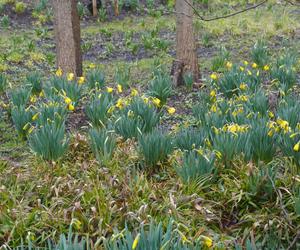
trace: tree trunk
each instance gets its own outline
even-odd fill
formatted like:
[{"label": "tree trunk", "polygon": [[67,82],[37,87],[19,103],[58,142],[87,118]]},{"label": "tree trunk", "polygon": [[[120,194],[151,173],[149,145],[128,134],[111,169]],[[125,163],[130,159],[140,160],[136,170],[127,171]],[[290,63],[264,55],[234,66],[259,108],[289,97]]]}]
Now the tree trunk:
[{"label": "tree trunk", "polygon": [[119,4],[118,0],[114,0],[114,10],[115,16],[119,16]]},{"label": "tree trunk", "polygon": [[190,0],[176,0],[176,36],[176,60],[174,61],[171,74],[173,75],[173,82],[175,86],[183,84],[183,75],[187,72],[192,73],[195,83],[199,78],[199,73],[196,43],[193,26],[193,9],[185,1],[193,2]]},{"label": "tree trunk", "polygon": [[57,67],[62,69],[63,73],[73,73],[78,76],[82,76],[82,57],[80,45],[80,25],[79,16],[77,10],[77,0],[52,0],[54,12],[55,20],[55,27],[56,47],[57,57],[56,59]]},{"label": "tree trunk", "polygon": [[97,2],[97,0],[92,0],[93,10],[93,15],[94,17],[98,15]]}]

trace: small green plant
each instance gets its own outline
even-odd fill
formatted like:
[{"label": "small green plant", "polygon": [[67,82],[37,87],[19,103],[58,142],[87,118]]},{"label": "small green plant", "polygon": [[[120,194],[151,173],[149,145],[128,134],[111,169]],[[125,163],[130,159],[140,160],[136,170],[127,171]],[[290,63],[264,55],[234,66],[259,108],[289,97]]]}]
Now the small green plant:
[{"label": "small green plant", "polygon": [[221,131],[214,136],[213,141],[213,147],[219,155],[219,156],[227,167],[229,166],[229,165],[237,154],[241,153],[242,150],[240,140],[241,137],[237,134],[236,134],[229,132],[225,132]]},{"label": "small green plant", "polygon": [[183,76],[184,83],[185,85],[188,89],[188,90],[192,90],[194,82],[194,77],[192,72],[186,72]]},{"label": "small green plant", "polygon": [[26,77],[27,84],[31,87],[32,91],[32,94],[37,95],[41,92],[43,88],[42,85],[42,79],[41,75],[37,72],[35,72],[28,74]]},{"label": "small green plant", "polygon": [[108,16],[107,18],[107,12],[105,8],[100,8],[98,11],[98,19],[100,22],[104,22],[107,21]]},{"label": "small green plant", "polygon": [[285,93],[293,87],[296,83],[296,79],[297,79],[296,75],[296,71],[292,68],[289,68],[284,65],[280,65],[282,66],[277,67],[279,66],[272,67],[271,71],[271,75],[272,79],[277,81],[279,85],[279,86]]},{"label": "small green plant", "polygon": [[238,94],[238,91],[240,84],[245,82],[245,73],[239,69],[236,65],[234,65],[231,70],[225,72],[222,78],[220,78],[218,82],[216,87],[218,87],[221,93],[222,92],[226,98],[231,98],[233,95]]},{"label": "small green plant", "polygon": [[32,111],[29,109],[25,109],[25,107],[23,106],[14,106],[11,110],[11,117],[16,130],[21,139],[25,140],[28,133],[31,128],[30,122],[32,121]]},{"label": "small green plant", "polygon": [[85,13],[85,8],[84,4],[80,1],[78,1],[77,6],[78,14],[81,19],[84,15]]},{"label": "small green plant", "polygon": [[127,225],[124,230],[121,232],[116,231],[112,237],[105,241],[105,250],[127,250],[131,249],[140,250],[155,250],[159,249],[172,250],[201,250],[202,248],[199,241],[192,243],[189,241],[182,241],[183,234],[177,230],[173,230],[173,223],[174,222],[170,221],[165,230],[162,223],[157,224],[151,220],[150,225],[142,225],[136,233],[130,231]]},{"label": "small green plant", "polygon": [[157,112],[156,108],[153,107],[150,103],[146,103],[140,98],[134,98],[130,105],[125,108],[121,113],[121,116],[116,120],[115,125],[115,131],[119,134],[125,139],[137,137],[139,132],[146,133],[152,131],[156,127],[160,120],[161,112]]},{"label": "small green plant", "polygon": [[142,124],[141,120],[136,119],[129,115],[125,114],[123,115],[122,115],[116,120],[114,125],[116,133],[120,135],[126,140],[130,138],[137,138],[140,130],[141,130]]},{"label": "small green plant", "polygon": [[164,105],[167,101],[167,99],[171,96],[173,92],[172,83],[170,76],[164,71],[160,69],[154,71],[154,75],[152,81],[150,82],[149,89],[149,94],[150,96],[158,98],[161,102],[161,105]]},{"label": "small green plant", "polygon": [[21,14],[25,12],[26,8],[26,7],[25,3],[21,2],[16,2],[15,5],[15,11],[17,14]]},{"label": "small green plant", "polygon": [[39,156],[44,160],[50,162],[56,161],[63,156],[66,151],[68,147],[69,141],[65,135],[65,125],[57,126],[56,122],[48,122],[39,128],[37,128],[30,134],[29,138],[29,145],[31,149],[35,154]]},{"label": "small green plant", "polygon": [[122,87],[127,88],[130,86],[130,74],[131,68],[127,65],[122,65],[118,67],[117,67],[115,71],[114,78],[114,79],[116,83],[121,85]]},{"label": "small green plant", "polygon": [[298,166],[300,166],[300,149],[299,151],[300,143],[300,134],[298,133],[294,133],[288,132],[290,133],[284,133],[280,135],[280,142],[279,144],[284,156],[290,157],[292,158],[294,163]]},{"label": "small green plant", "polygon": [[268,112],[269,107],[269,103],[268,98],[264,90],[260,89],[258,89],[251,97],[247,102],[245,105],[247,109],[253,112],[262,116],[266,116]]},{"label": "small green plant", "polygon": [[263,67],[263,66],[268,64],[269,62],[269,54],[267,46],[265,42],[266,41],[260,40],[256,42],[252,49],[250,54],[253,62],[257,64],[258,66]]},{"label": "small green plant", "polygon": [[251,174],[249,178],[247,180],[246,186],[246,190],[252,194],[255,198],[256,200],[267,201],[271,199],[274,194],[275,190],[274,189],[276,174],[277,172],[275,168],[269,165],[270,166],[261,166],[259,170],[252,173]]},{"label": "small green plant", "polygon": [[38,127],[42,127],[45,123],[52,122],[58,126],[61,126],[65,122],[67,114],[67,110],[65,106],[63,106],[59,103],[53,103],[49,104],[44,104],[39,107],[37,111],[33,117],[33,122],[36,123]]},{"label": "small green plant", "polygon": [[276,152],[277,140],[277,136],[275,135],[270,135],[269,132],[270,129],[267,127],[267,123],[265,119],[260,119],[262,120],[257,120],[252,122],[251,124],[251,128],[249,131],[248,136],[249,134],[248,142],[245,147],[249,150],[246,153],[246,157],[250,155],[250,159],[257,163],[260,161],[264,161],[266,163],[271,162],[274,157]]},{"label": "small green plant", "polygon": [[230,53],[229,52],[226,48],[222,46],[220,49],[219,55],[213,58],[212,63],[212,71],[214,71],[215,72],[225,68],[225,65],[227,61],[228,61],[230,57]]},{"label": "small green plant", "polygon": [[82,85],[77,84],[73,81],[67,81],[67,79],[65,78],[54,76],[56,77],[52,77],[50,81],[50,86],[51,86],[59,93],[63,96],[70,98],[75,105],[78,103],[81,97],[82,93],[82,89],[83,89]]},{"label": "small green plant", "polygon": [[89,131],[90,139],[90,144],[93,152],[97,160],[101,163],[105,165],[107,165],[107,164],[112,157],[116,146],[116,141],[114,137],[111,132],[104,130],[106,129],[99,130],[94,128]]},{"label": "small green plant", "polygon": [[190,152],[186,152],[183,158],[182,166],[178,166],[178,163],[175,168],[177,173],[185,183],[187,183],[191,181],[196,180],[200,177],[207,176],[213,173],[214,169],[215,169],[214,164],[215,160],[213,156],[208,156],[200,154],[197,152],[194,151]]},{"label": "small green plant", "polygon": [[137,9],[139,5],[139,0],[123,0],[123,6],[121,6],[127,10],[131,10],[133,11]]},{"label": "small green plant", "polygon": [[5,29],[7,29],[8,28],[10,24],[10,20],[8,15],[3,15],[1,19],[0,20],[1,26]]},{"label": "small green plant", "polygon": [[34,9],[35,12],[40,13],[47,8],[47,6],[48,0],[39,0],[35,6]]},{"label": "small green plant", "polygon": [[105,76],[103,72],[101,70],[97,69],[93,69],[87,73],[87,84],[89,88],[89,89],[102,88],[105,86]]},{"label": "small green plant", "polygon": [[207,32],[205,32],[202,37],[202,45],[207,48],[212,46],[213,44],[213,37],[211,33]]},{"label": "small green plant", "polygon": [[22,87],[14,90],[10,93],[11,97],[11,101],[13,105],[18,107],[22,106],[26,106],[29,100],[31,93],[31,89],[29,88]]},{"label": "small green plant", "polygon": [[99,127],[97,128],[105,127],[109,119],[110,115],[109,111],[112,107],[113,105],[112,98],[111,94],[107,93],[105,93],[98,95],[96,94],[92,99],[90,103],[86,106],[85,111],[91,123],[94,127]]},{"label": "small green plant", "polygon": [[126,108],[125,112],[129,112],[129,116],[133,116],[134,118],[135,119],[140,120],[141,128],[140,128],[143,133],[146,133],[152,131],[156,126],[159,123],[161,115],[161,112],[157,112],[155,108],[150,104],[145,103],[141,98],[135,98],[130,105]]},{"label": "small green plant", "polygon": [[43,247],[35,247],[33,241],[32,243],[30,237],[28,240],[28,247],[23,244],[15,249],[18,250],[26,250],[24,249],[35,250],[43,249],[48,250],[83,250],[90,249],[89,243],[88,243],[84,237],[76,235],[73,234],[72,229],[72,225],[70,225],[68,234],[67,235],[63,234],[60,235],[58,243],[54,243],[54,242],[48,239],[47,244],[47,246]]},{"label": "small green plant", "polygon": [[176,147],[182,150],[187,151],[191,151],[191,150],[199,148],[203,143],[205,139],[207,136],[204,130],[199,130],[191,128],[187,129],[182,129],[176,136],[174,142]]},{"label": "small green plant", "polygon": [[153,167],[159,163],[159,162],[163,162],[173,150],[172,140],[170,136],[166,134],[159,130],[153,130],[153,131],[147,134],[141,134],[138,139],[138,142],[140,151],[144,158],[146,166]]},{"label": "small green plant", "polygon": [[1,73],[0,74],[0,95],[4,93],[6,89],[7,85],[7,79],[5,75]]},{"label": "small green plant", "polygon": [[294,96],[286,96],[281,102],[277,110],[277,115],[279,118],[288,122],[290,127],[293,129],[295,129],[297,125],[297,124],[300,120],[300,112],[299,114],[300,106],[300,101]]},{"label": "small green plant", "polygon": [[154,0],[146,0],[146,5],[148,9],[153,9],[154,7]]}]

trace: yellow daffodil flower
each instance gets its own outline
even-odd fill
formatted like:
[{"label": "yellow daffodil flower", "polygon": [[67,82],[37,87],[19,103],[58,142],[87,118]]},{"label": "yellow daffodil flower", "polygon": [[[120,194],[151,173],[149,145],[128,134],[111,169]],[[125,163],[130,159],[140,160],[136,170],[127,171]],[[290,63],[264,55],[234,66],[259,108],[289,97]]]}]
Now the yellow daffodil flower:
[{"label": "yellow daffodil flower", "polygon": [[263,67],[264,71],[268,71],[270,68],[270,66],[268,65],[266,65]]},{"label": "yellow daffodil flower", "polygon": [[282,129],[287,132],[289,127],[289,123],[286,121],[281,119],[277,119],[277,123],[280,127]]},{"label": "yellow daffodil flower", "polygon": [[122,85],[118,84],[117,87],[117,89],[118,93],[122,93],[123,91]]},{"label": "yellow daffodil flower", "polygon": [[145,104],[148,104],[149,102],[149,98],[144,96],[142,98]]},{"label": "yellow daffodil flower", "polygon": [[209,139],[207,138],[205,138],[205,144],[209,147],[211,147],[211,143]]},{"label": "yellow daffodil flower", "polygon": [[108,109],[107,113],[112,114],[110,113],[114,113],[112,112],[116,109],[114,108],[116,107],[112,106]]},{"label": "yellow daffodil flower", "polygon": [[204,240],[204,243],[208,248],[212,247],[213,243],[212,239],[208,237],[204,236],[202,236]]},{"label": "yellow daffodil flower", "polygon": [[269,118],[272,118],[270,119],[274,118],[274,113],[270,111],[268,113]]},{"label": "yellow daffodil flower", "polygon": [[293,149],[295,152],[299,152],[300,148],[300,141],[294,145]]},{"label": "yellow daffodil flower", "polygon": [[74,73],[69,73],[67,76],[67,80],[70,81],[72,81],[74,78]]},{"label": "yellow daffodil flower", "polygon": [[239,101],[246,102],[248,101],[248,96],[244,95],[241,95],[238,99]]},{"label": "yellow daffodil flower", "polygon": [[140,236],[140,234],[137,234],[137,235],[134,240],[132,246],[132,250],[135,250],[138,244]]},{"label": "yellow daffodil flower", "polygon": [[55,76],[61,77],[63,73],[62,69],[60,68],[58,68],[55,74],[57,75]]},{"label": "yellow daffodil flower", "polygon": [[34,95],[30,97],[30,101],[31,103],[35,103],[37,100],[36,96]]},{"label": "yellow daffodil flower", "polygon": [[167,112],[171,115],[173,115],[176,111],[177,110],[173,107],[169,107],[167,110]]},{"label": "yellow daffodil flower", "polygon": [[300,133],[294,133],[290,135],[291,140],[292,139]]},{"label": "yellow daffodil flower", "polygon": [[69,97],[65,97],[65,99],[64,100],[67,105],[71,104],[72,102],[72,101]]},{"label": "yellow daffodil flower", "polygon": [[133,88],[131,91],[131,96],[137,96],[138,94],[138,93],[137,89]]},{"label": "yellow daffodil flower", "polygon": [[244,60],[246,61],[243,62],[246,67],[249,63],[248,62],[248,61]]},{"label": "yellow daffodil flower", "polygon": [[116,106],[117,108],[122,109],[124,105],[123,100],[124,99],[120,98],[117,100]]},{"label": "yellow daffodil flower", "polygon": [[248,84],[242,83],[241,83],[239,87],[242,91],[246,90],[248,86],[246,85]]},{"label": "yellow daffodil flower", "polygon": [[258,66],[256,63],[253,63],[252,66],[252,68],[256,69]]},{"label": "yellow daffodil flower", "polygon": [[69,104],[68,105],[68,110],[73,111],[75,110],[75,108],[73,104],[71,103]]},{"label": "yellow daffodil flower", "polygon": [[158,107],[160,107],[161,103],[161,100],[155,97],[155,98],[152,99],[153,104]]},{"label": "yellow daffodil flower", "polygon": [[39,113],[36,113],[36,114],[32,116],[32,121],[34,121],[38,119]]},{"label": "yellow daffodil flower", "polygon": [[246,69],[244,67],[240,66],[240,71],[244,71]]},{"label": "yellow daffodil flower", "polygon": [[133,117],[134,116],[134,112],[131,110],[129,110],[127,114],[128,117]]},{"label": "yellow daffodil flower", "polygon": [[213,112],[217,112],[217,105],[214,104],[212,105],[210,110]]},{"label": "yellow daffodil flower", "polygon": [[24,130],[24,131],[28,129],[30,125],[30,123],[26,123],[23,127],[22,129]]},{"label": "yellow daffodil flower", "polygon": [[94,63],[90,63],[89,66],[90,69],[94,69],[96,66]]},{"label": "yellow daffodil flower", "polygon": [[33,132],[34,128],[34,126],[31,126],[29,130],[28,129],[28,134],[31,134]]},{"label": "yellow daffodil flower", "polygon": [[229,69],[231,69],[233,64],[232,63],[228,61],[226,64],[226,67]]},{"label": "yellow daffodil flower", "polygon": [[218,75],[216,73],[212,73],[210,76],[211,79],[213,80],[217,80],[218,79]]},{"label": "yellow daffodil flower", "polygon": [[211,98],[212,97],[216,97],[216,91],[214,90],[213,89],[210,93]]},{"label": "yellow daffodil flower", "polygon": [[78,82],[79,85],[83,84],[85,81],[85,77],[81,76],[83,77],[79,77]]},{"label": "yellow daffodil flower", "polygon": [[109,87],[106,87],[108,93],[112,93],[113,92],[113,88]]},{"label": "yellow daffodil flower", "polygon": [[268,132],[268,136],[271,137],[273,136],[274,132],[274,130],[272,129]]}]

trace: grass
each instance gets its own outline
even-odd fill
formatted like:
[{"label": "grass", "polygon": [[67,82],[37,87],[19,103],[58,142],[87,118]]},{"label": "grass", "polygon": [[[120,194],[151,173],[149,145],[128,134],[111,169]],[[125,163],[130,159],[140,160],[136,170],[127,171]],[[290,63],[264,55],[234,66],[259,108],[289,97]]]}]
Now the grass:
[{"label": "grass", "polygon": [[[137,149],[137,142],[133,139],[125,141],[118,137],[114,158],[104,166],[99,164],[93,155],[89,145],[86,126],[76,126],[74,116],[80,114],[81,103],[75,113],[71,113],[68,128],[70,144],[66,155],[55,164],[50,165],[34,155],[28,147],[27,143],[18,138],[12,126],[8,112],[0,113],[0,244],[5,244],[13,248],[30,239],[38,245],[43,245],[49,239],[57,241],[61,233],[67,234],[70,226],[81,237],[87,237],[101,249],[105,237],[109,238],[116,228],[122,230],[126,225],[133,233],[142,224],[148,224],[152,220],[167,226],[171,217],[175,221],[175,227],[190,241],[195,241],[204,236],[211,238],[215,249],[233,248],[235,243],[243,245],[251,236],[258,249],[288,248],[299,232],[299,216],[294,207],[299,185],[299,168],[287,157],[278,152],[269,165],[261,163],[256,164],[244,160],[242,156],[236,155],[226,168],[218,161],[216,176],[196,179],[185,185],[179,178],[173,166],[181,157],[183,153],[178,150],[171,154],[165,163],[157,166],[156,170],[141,170],[140,162],[141,156]],[[183,88],[176,90],[174,96],[168,100],[167,105],[176,107],[176,115],[170,116],[165,112],[159,125],[169,130],[173,137],[179,128],[195,125],[195,119],[191,115],[191,109],[202,100],[198,92],[208,94],[212,87],[209,77],[214,56],[218,56],[219,47],[224,45],[230,53],[230,61],[238,63],[244,60],[250,60],[249,48],[260,38],[265,38],[269,47],[272,62],[287,49],[300,50],[299,35],[300,26],[293,6],[270,6],[227,19],[206,23],[196,20],[195,25],[198,39],[202,80],[206,85],[206,90],[193,89],[192,94]],[[82,30],[83,41],[91,43],[91,49],[87,51],[84,63],[85,73],[89,70],[90,64],[94,63],[106,73],[108,85],[114,86],[114,72],[120,65],[127,64],[131,67],[131,76],[133,87],[137,88],[140,94],[145,93],[152,76],[153,68],[158,59],[169,70],[174,55],[175,35],[174,30],[175,20],[173,14],[156,18],[148,16],[132,17],[99,24],[85,21]],[[6,73],[12,90],[23,83],[27,74],[33,68],[43,72],[43,78],[45,83],[56,68],[50,57],[54,54],[52,32],[48,32],[46,37],[38,36],[29,26],[24,29],[12,27],[0,34],[0,51],[4,54],[0,58],[0,68]],[[126,32],[133,32],[134,41],[139,42],[139,36],[145,31],[153,31],[157,26],[159,31],[158,37],[170,40],[171,44],[167,53],[159,49],[144,54],[129,61],[124,59],[123,53],[129,51],[122,36]],[[271,166],[277,169],[275,182],[271,184],[273,192],[267,199],[254,192],[249,180],[252,175],[259,179],[260,169]],[[118,43],[121,43],[111,55],[99,60],[94,59],[98,53],[99,37],[105,54],[109,43],[114,43],[121,33]],[[215,2],[220,11],[204,13],[208,16],[220,14],[229,10],[219,1]],[[23,55],[18,63],[9,57],[14,53]],[[297,68],[297,83],[299,83],[299,65]],[[3,95],[1,101],[7,102]],[[120,96],[129,94],[129,90]],[[30,47],[31,41],[35,46]],[[297,86],[295,93],[300,90]],[[89,101],[86,97],[83,102]]]}]

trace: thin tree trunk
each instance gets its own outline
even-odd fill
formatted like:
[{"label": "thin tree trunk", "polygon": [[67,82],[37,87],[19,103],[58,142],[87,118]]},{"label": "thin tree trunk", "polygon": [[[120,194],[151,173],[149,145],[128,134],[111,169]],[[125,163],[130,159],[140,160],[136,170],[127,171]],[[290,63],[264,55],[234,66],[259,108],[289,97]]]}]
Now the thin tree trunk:
[{"label": "thin tree trunk", "polygon": [[57,66],[62,69],[64,73],[73,73],[78,76],[82,76],[82,57],[80,45],[80,25],[79,16],[77,10],[77,0],[52,0],[54,12],[55,20],[55,28],[56,48],[57,56],[56,60]]},{"label": "thin tree trunk", "polygon": [[98,15],[97,2],[97,0],[92,0],[93,11],[93,15],[94,17]]},{"label": "thin tree trunk", "polygon": [[194,81],[197,81],[199,78],[199,73],[196,43],[193,26],[193,9],[185,2],[190,0],[176,0],[176,28],[177,26],[176,35],[176,59],[173,64],[172,71],[173,79],[175,87],[176,86],[183,84],[183,77],[184,73],[189,72],[193,74]]},{"label": "thin tree trunk", "polygon": [[114,10],[115,16],[119,16],[119,5],[118,0],[114,0]]}]

